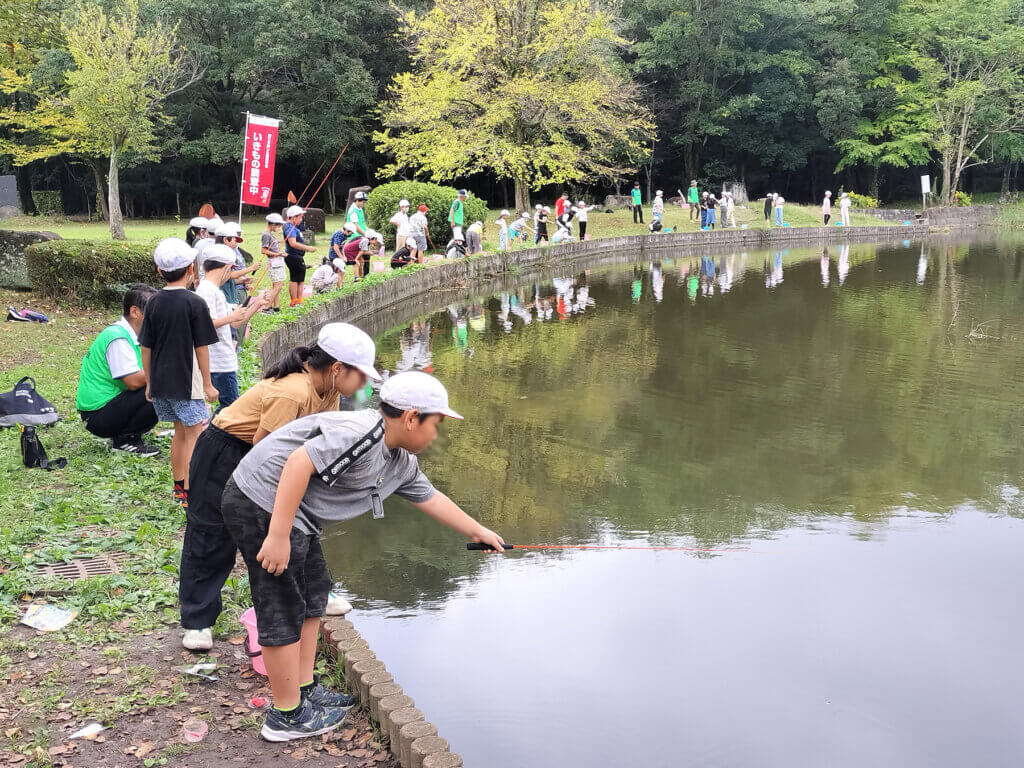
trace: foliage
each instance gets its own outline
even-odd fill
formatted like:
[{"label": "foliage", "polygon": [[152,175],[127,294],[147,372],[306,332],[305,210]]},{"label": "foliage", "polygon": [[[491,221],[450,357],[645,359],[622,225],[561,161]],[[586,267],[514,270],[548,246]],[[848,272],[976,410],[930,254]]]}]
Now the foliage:
[{"label": "foliage", "polygon": [[616,52],[628,43],[613,30],[617,19],[593,0],[525,0],[516,4],[495,0],[438,0],[430,11],[420,14],[411,11],[403,17],[402,34],[411,46],[412,70],[394,76],[383,115],[384,129],[374,135],[378,150],[394,156],[394,162],[380,170],[384,176],[405,168],[420,169],[438,181],[485,171],[515,182],[517,207],[528,205],[528,191],[544,184],[623,177],[634,163],[647,155],[655,127],[641,91],[616,62]]},{"label": "foliage", "polygon": [[125,285],[138,282],[160,286],[162,282],[154,267],[151,247],[121,242],[102,242],[60,239],[29,246],[24,252],[30,281],[34,290],[59,302],[92,305],[116,305],[123,294]]},{"label": "foliage", "polygon": [[954,193],[953,204],[956,206],[967,207],[972,205],[972,199],[970,195],[962,191],[958,190]]},{"label": "foliage", "polygon": [[37,212],[42,215],[63,215],[63,207],[60,190],[33,190],[32,195]]},{"label": "foliage", "polygon": [[[395,228],[388,221],[398,209],[398,203],[402,198],[411,201],[410,213],[415,212],[417,205],[427,204],[428,233],[431,240],[438,249],[443,249],[450,238],[451,232],[448,222],[448,214],[451,204],[457,198],[457,189],[424,182],[405,181],[386,183],[371,190],[365,209],[368,225],[384,234],[387,248],[393,248],[395,243]],[[467,225],[478,219],[487,224],[487,207],[484,201],[471,195],[465,201],[465,219]]]},{"label": "foliage", "polygon": [[859,194],[851,191],[848,194],[852,206],[857,208],[876,209],[879,207],[879,202],[876,198],[866,195]]}]

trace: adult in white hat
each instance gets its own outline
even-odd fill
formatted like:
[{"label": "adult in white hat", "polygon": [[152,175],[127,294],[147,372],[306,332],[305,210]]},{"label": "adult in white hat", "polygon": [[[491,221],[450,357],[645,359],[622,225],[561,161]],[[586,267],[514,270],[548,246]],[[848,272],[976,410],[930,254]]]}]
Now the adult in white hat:
[{"label": "adult in white hat", "polygon": [[261,254],[267,258],[267,267],[271,280],[272,285],[268,298],[268,307],[265,311],[272,313],[279,312],[279,294],[288,275],[281,240],[281,233],[285,222],[282,216],[276,212],[266,215],[266,227],[261,236]]},{"label": "adult in white hat", "polygon": [[653,201],[652,202],[652,219],[660,224],[664,214],[664,199],[662,190],[657,190]]},{"label": "adult in white hat", "polygon": [[318,536],[325,525],[347,521],[369,512],[388,525],[383,501],[397,493],[428,516],[470,539],[495,551],[504,551],[504,539],[465,513],[456,503],[434,488],[418,466],[417,455],[434,441],[445,417],[458,418],[441,383],[424,372],[404,372],[391,377],[382,388],[380,410],[321,413],[301,418],[274,431],[242,459],[224,490],[221,512],[225,523],[247,562],[251,593],[260,597],[255,603],[256,617],[274,701],[260,733],[268,741],[284,741],[323,733],[341,725],[345,716],[340,706],[354,702],[315,683],[313,671],[321,617],[324,613],[331,581]]},{"label": "adult in white hat", "polygon": [[285,264],[288,270],[290,282],[289,281],[290,308],[302,303],[306,269],[305,254],[315,252],[315,247],[305,244],[300,226],[305,210],[297,205],[292,205],[286,210],[285,215],[288,223],[284,227],[285,249]]},{"label": "adult in white hat", "polygon": [[396,227],[396,251],[402,248],[406,239],[410,234],[410,218],[409,214],[410,204],[406,198],[399,201],[399,210],[391,217],[390,223]]},{"label": "adult in white hat", "polygon": [[[373,340],[359,328],[346,323],[328,323],[321,328],[315,345],[295,347],[265,371],[265,377],[243,393],[233,404],[217,413],[196,444],[191,467],[190,509],[182,554],[179,594],[184,647],[198,651],[208,651],[213,645],[212,629],[222,608],[221,590],[234,565],[237,549],[222,520],[220,508],[225,485],[243,457],[266,437],[295,420],[317,413],[338,412],[339,396],[352,397],[367,384],[367,378],[380,379],[374,364],[376,351]],[[350,608],[341,596],[333,596],[328,602],[329,613],[345,613]]]},{"label": "adult in white hat", "polygon": [[851,200],[847,192],[842,192],[839,203],[842,226],[846,227],[850,226],[850,214]]}]

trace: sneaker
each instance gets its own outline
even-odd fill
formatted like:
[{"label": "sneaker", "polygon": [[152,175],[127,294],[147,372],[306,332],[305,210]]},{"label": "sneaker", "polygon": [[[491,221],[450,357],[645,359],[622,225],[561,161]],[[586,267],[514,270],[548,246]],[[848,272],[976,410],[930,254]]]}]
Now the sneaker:
[{"label": "sneaker", "polygon": [[8,321],[29,322],[29,320],[25,317],[13,307],[8,307],[6,320]]},{"label": "sneaker", "polygon": [[313,684],[308,690],[302,690],[304,700],[326,708],[337,708],[346,710],[357,704],[359,700],[357,696],[332,691],[321,684],[315,676]]},{"label": "sneaker", "polygon": [[352,610],[351,604],[343,597],[332,591],[329,595],[325,611],[327,615],[344,615]]},{"label": "sneaker", "polygon": [[161,452],[160,448],[145,442],[139,437],[129,437],[121,440],[112,442],[112,449],[116,451],[122,451],[145,457],[152,457],[159,456]]},{"label": "sneaker", "polygon": [[172,497],[174,502],[186,509],[188,508],[188,491],[182,487],[176,486],[174,488]]},{"label": "sneaker", "polygon": [[192,651],[208,651],[212,649],[213,645],[213,639],[212,628],[207,628],[203,629],[193,629],[187,630],[182,638],[182,646],[186,649]]},{"label": "sneaker", "polygon": [[338,728],[346,720],[346,710],[332,707],[326,708],[304,699],[296,711],[286,714],[273,707],[268,713],[260,734],[267,742],[283,742],[320,735]]}]

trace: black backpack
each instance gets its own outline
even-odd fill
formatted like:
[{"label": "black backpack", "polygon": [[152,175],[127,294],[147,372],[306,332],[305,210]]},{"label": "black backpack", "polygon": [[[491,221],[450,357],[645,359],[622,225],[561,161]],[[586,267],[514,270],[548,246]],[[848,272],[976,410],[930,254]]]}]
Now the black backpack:
[{"label": "black backpack", "polygon": [[23,425],[20,439],[22,459],[25,466],[29,468],[41,468],[49,471],[64,468],[68,461],[62,457],[49,461],[46,451],[38,437],[34,427]]},{"label": "black backpack", "polygon": [[36,433],[35,427],[53,424],[60,418],[54,406],[36,391],[35,382],[31,377],[23,377],[11,391],[0,393],[0,427],[18,426],[22,429],[20,442],[23,463],[30,468],[38,467],[51,471],[66,466],[66,459],[60,458],[50,461]]}]

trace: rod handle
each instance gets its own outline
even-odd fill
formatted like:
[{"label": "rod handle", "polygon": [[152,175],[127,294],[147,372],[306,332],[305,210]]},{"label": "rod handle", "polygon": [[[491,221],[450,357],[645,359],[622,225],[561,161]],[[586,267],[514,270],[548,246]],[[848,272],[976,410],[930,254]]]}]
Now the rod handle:
[{"label": "rod handle", "polygon": [[[471,542],[466,545],[467,550],[472,551],[495,551],[495,549],[489,545],[484,543]],[[504,543],[504,549],[508,550],[514,549],[514,544]]]}]

